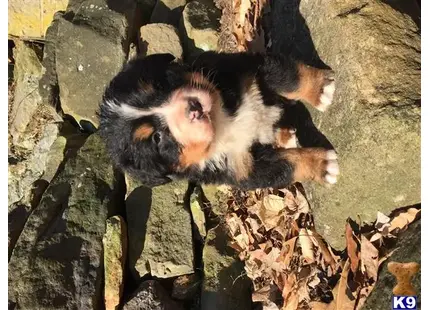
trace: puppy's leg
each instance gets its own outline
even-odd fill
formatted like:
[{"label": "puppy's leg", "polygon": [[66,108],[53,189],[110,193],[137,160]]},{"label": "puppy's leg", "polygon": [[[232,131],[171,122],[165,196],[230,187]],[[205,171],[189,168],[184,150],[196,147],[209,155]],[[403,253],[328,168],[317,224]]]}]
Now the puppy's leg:
[{"label": "puppy's leg", "polygon": [[299,182],[311,180],[324,184],[323,183],[333,184],[337,182],[337,177],[339,173],[339,168],[336,153],[332,150],[327,150],[320,148],[301,148],[299,149],[294,149],[285,150],[280,157],[286,160],[293,166],[292,177],[293,182]]},{"label": "puppy's leg", "polygon": [[[307,148],[312,147],[318,147],[327,149],[327,150],[335,148],[320,130],[316,127],[308,110],[304,104],[300,102],[295,102],[281,98],[283,109],[283,113],[279,121],[276,126],[278,128],[275,133],[276,141],[288,141],[292,142],[291,138],[288,140],[288,133],[293,127],[295,130],[294,134],[298,141],[301,147]],[[283,144],[278,142],[278,145]]]},{"label": "puppy's leg", "polygon": [[252,149],[252,154],[254,158],[254,163],[252,171],[248,178],[240,181],[237,185],[244,189],[266,188],[269,187],[278,188],[285,187],[295,182],[314,181],[324,184],[332,184],[336,183],[339,170],[336,153],[332,150],[328,150],[321,148],[303,148],[281,149],[275,149],[269,146],[261,145],[255,145]]},{"label": "puppy's leg", "polygon": [[325,111],[332,102],[335,89],[334,72],[331,70],[320,69],[306,65],[301,62],[296,61],[280,55],[278,56],[269,56],[265,57],[263,66],[259,69],[267,86],[280,95],[288,99],[305,101],[321,111]]}]

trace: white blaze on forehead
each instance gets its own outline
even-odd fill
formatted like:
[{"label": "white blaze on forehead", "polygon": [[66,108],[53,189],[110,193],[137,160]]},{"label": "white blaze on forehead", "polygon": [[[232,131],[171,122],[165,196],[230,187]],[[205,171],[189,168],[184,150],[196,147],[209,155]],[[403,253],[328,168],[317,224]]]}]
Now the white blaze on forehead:
[{"label": "white blaze on forehead", "polygon": [[158,108],[147,109],[143,109],[135,107],[125,104],[117,104],[112,101],[109,100],[104,103],[109,107],[111,111],[119,115],[124,118],[129,119],[136,119],[141,117],[150,116],[158,113],[154,110]]}]

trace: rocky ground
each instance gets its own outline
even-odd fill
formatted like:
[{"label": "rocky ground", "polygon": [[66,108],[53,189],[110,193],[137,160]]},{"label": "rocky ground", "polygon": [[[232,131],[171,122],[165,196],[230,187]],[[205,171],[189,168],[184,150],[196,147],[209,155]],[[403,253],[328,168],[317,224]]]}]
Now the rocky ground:
[{"label": "rocky ground", "polygon": [[[9,180],[8,185],[9,309],[221,309],[358,309],[387,309],[395,282],[387,267],[386,262],[420,262],[420,74],[420,3],[413,1],[342,1],[278,0],[274,1],[180,0],[135,0],[119,1],[95,0],[44,1],[43,13],[39,1],[10,0],[9,5]],[[183,181],[149,189],[113,168],[97,133],[96,111],[105,85],[131,56],[168,52],[181,60],[203,50],[243,50],[288,53],[311,64],[331,67],[336,71],[337,89],[333,106],[323,115],[312,112],[316,124],[338,149],[342,174],[338,184],[330,189],[306,185],[273,192],[242,193],[222,186],[193,186]],[[339,280],[350,274],[356,288]],[[349,288],[348,299],[340,302]],[[396,245],[396,252],[384,263]],[[414,286],[419,289],[419,276]]]}]

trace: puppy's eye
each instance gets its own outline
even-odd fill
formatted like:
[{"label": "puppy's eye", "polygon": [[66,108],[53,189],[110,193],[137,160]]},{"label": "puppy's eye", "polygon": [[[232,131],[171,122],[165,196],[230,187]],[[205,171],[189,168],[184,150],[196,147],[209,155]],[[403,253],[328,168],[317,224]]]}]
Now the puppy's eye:
[{"label": "puppy's eye", "polygon": [[161,142],[162,138],[162,133],[158,131],[156,132],[152,135],[152,139],[153,143],[155,143],[157,145]]}]

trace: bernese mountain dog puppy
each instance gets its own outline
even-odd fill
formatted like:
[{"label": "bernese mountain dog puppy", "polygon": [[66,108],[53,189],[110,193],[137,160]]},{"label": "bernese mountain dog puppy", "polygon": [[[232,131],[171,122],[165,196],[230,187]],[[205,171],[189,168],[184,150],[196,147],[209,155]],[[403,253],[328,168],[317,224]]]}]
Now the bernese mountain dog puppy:
[{"label": "bernese mountain dog puppy", "polygon": [[[334,91],[334,76],[332,71],[314,68],[283,56],[242,53],[228,53],[204,52],[191,62],[182,63],[169,54],[158,54],[132,60],[115,76],[106,89],[99,110],[100,125],[99,131],[115,164],[124,171],[139,179],[143,184],[152,187],[180,178],[199,183],[228,184],[245,190],[270,187],[275,188],[285,187],[296,181],[314,180],[321,183],[332,184],[336,182],[339,171],[336,154],[332,145],[313,125],[308,111],[300,101],[305,101],[323,112],[331,103]],[[294,147],[297,138],[301,148]]]}]

